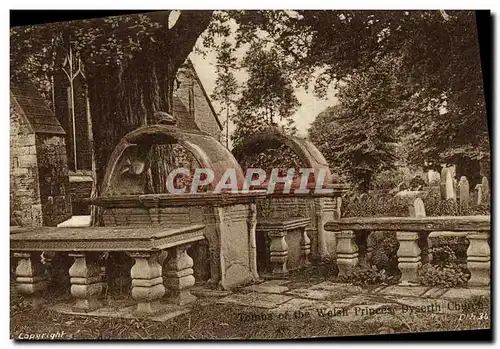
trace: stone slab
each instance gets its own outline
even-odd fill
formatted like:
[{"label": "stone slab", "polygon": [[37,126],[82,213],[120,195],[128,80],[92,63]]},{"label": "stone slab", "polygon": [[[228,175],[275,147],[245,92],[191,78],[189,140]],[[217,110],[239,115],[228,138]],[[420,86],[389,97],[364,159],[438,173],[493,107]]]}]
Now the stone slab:
[{"label": "stone slab", "polygon": [[363,293],[363,289],[361,287],[342,283],[334,283],[329,281],[325,281],[320,283],[313,286],[309,287],[310,290],[322,290],[329,291],[337,293],[355,293],[353,294]]},{"label": "stone slab", "polygon": [[67,220],[62,222],[57,225],[57,227],[61,228],[65,228],[86,227],[90,227],[91,225],[91,216],[89,215],[80,215],[78,216],[73,216]]},{"label": "stone slab", "polygon": [[491,291],[490,289],[484,289],[462,288],[453,288],[455,289],[451,289],[442,295],[442,298],[451,299],[465,299],[470,297],[477,296],[490,297]]},{"label": "stone slab", "polygon": [[269,282],[267,281],[262,283],[253,285],[243,288],[243,290],[251,292],[266,293],[279,294],[289,290],[289,288],[288,287],[279,285],[273,282]]},{"label": "stone slab", "polygon": [[421,296],[421,297],[428,298],[438,298],[448,291],[448,289],[444,288],[431,288],[422,295]]},{"label": "stone slab", "polygon": [[315,290],[299,288],[298,289],[294,289],[285,293],[288,295],[297,296],[301,298],[311,299],[316,300],[324,300],[330,296],[331,296],[331,292],[322,290]]},{"label": "stone slab", "polygon": [[136,307],[135,305],[117,308],[108,306],[100,308],[94,311],[86,313],[75,312],[72,308],[72,304],[68,303],[60,303],[50,307],[51,309],[63,314],[85,316],[119,318],[129,319],[136,318],[145,318],[152,321],[163,322],[192,311],[187,307],[183,307],[171,304],[160,303],[156,313],[150,316],[144,317],[139,317],[134,314]]},{"label": "stone slab", "polygon": [[275,313],[286,312],[293,312],[298,310],[305,311],[316,311],[316,309],[327,308],[331,308],[334,306],[332,302],[314,300],[310,299],[294,298],[286,302],[271,310],[271,312],[277,312]]},{"label": "stone slab", "polygon": [[364,294],[360,294],[356,295],[353,295],[339,299],[333,300],[330,301],[351,306],[365,305],[372,304],[377,304],[381,303],[381,302],[380,298],[376,298]]},{"label": "stone slab", "polygon": [[271,279],[271,280],[264,281],[269,284],[279,285],[283,285],[288,284],[292,281],[288,280],[282,279]]},{"label": "stone slab", "polygon": [[394,295],[401,296],[411,296],[418,297],[422,295],[429,289],[428,287],[418,286],[390,286],[380,291],[376,294]]},{"label": "stone slab", "polygon": [[224,297],[229,295],[233,293],[230,291],[213,289],[205,287],[197,286],[195,286],[189,289],[192,294],[198,297],[211,297],[215,298]]},{"label": "stone slab", "polygon": [[233,304],[251,307],[265,308],[268,309],[274,308],[292,299],[292,297],[279,294],[268,294],[253,292],[254,293],[237,294],[233,294],[217,301],[218,304]]}]

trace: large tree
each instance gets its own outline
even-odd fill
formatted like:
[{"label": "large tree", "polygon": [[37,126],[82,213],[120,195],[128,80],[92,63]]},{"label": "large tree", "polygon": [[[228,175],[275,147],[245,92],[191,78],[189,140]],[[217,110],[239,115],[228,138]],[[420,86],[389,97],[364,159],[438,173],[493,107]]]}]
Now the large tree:
[{"label": "large tree", "polygon": [[157,111],[172,113],[172,95],[177,71],[192,50],[199,36],[208,27],[212,17],[212,11],[182,11],[174,25],[169,25],[170,10],[143,14],[101,18],[87,20],[53,23],[24,27],[15,27],[11,29],[11,81],[15,82],[27,78],[36,83],[38,88],[48,97],[51,93],[50,89],[52,77],[57,77],[69,47],[78,55],[84,66],[93,125],[94,142],[97,158],[97,177],[102,178],[109,155],[118,141],[127,133],[140,126],[157,122]]},{"label": "large tree", "polygon": [[394,168],[396,157],[396,144],[398,140],[396,124],[398,114],[388,114],[387,110],[393,110],[399,99],[399,94],[392,81],[392,76],[387,69],[374,69],[351,75],[347,82],[339,87],[338,97],[339,104],[326,110],[318,115],[308,132],[312,142],[316,144],[326,157],[332,167],[358,185],[360,190],[364,192],[370,189],[370,184],[374,176],[382,171]]},{"label": "large tree", "polygon": [[[262,31],[267,32],[266,41],[272,41],[292,62],[294,80],[306,86],[314,79],[316,94],[324,96],[331,84],[345,83],[353,75],[368,72],[389,61],[392,65],[391,70],[398,88],[398,103],[379,115],[380,119],[398,112],[397,124],[405,126],[407,133],[414,135],[410,160],[417,165],[423,165],[424,161],[432,161],[437,164],[445,162],[452,163],[464,158],[475,160],[489,156],[489,148],[487,124],[474,11],[300,11],[238,11],[233,14],[240,24],[237,35],[244,42],[260,41]],[[321,75],[312,74],[319,71]]]}]

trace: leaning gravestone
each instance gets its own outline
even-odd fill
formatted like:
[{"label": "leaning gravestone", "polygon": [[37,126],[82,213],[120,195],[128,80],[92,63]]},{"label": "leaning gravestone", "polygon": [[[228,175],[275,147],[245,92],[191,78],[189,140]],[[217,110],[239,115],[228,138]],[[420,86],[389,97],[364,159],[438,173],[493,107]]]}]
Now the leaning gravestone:
[{"label": "leaning gravestone", "polygon": [[462,176],[460,179],[459,186],[459,191],[460,205],[461,209],[467,209],[469,206],[469,183],[466,177]]}]

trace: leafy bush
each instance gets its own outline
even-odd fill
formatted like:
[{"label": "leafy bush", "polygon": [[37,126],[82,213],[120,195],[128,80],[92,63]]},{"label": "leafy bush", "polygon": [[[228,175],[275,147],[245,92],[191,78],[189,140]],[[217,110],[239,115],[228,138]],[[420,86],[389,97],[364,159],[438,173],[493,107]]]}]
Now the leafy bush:
[{"label": "leafy bush", "polygon": [[410,190],[416,190],[419,188],[423,188],[426,184],[424,180],[419,176],[415,176],[410,182],[409,186],[410,188]]},{"label": "leafy bush", "polygon": [[[391,193],[384,195],[367,195],[360,199],[353,196],[344,197],[342,203],[343,217],[362,217],[385,216],[391,216],[400,217],[409,215],[408,202],[407,198],[393,196]],[[440,194],[439,188],[431,187],[430,190],[419,192],[417,197],[421,197],[424,202],[426,216],[448,216],[471,215],[490,215],[490,203],[487,201],[480,205],[475,205],[471,203],[467,208],[460,207],[455,200],[442,200]]]},{"label": "leafy bush", "polygon": [[382,216],[396,216],[401,217],[408,216],[408,211],[407,200],[399,197],[394,197],[391,195],[377,197],[371,196],[367,196],[359,200],[352,198],[345,198],[342,203],[342,213],[343,217],[359,217]]},{"label": "leafy bush", "polygon": [[397,255],[397,251],[399,247],[399,243],[397,240],[395,232],[390,232],[378,231],[372,233],[369,238],[372,246],[371,257],[368,262],[379,270],[385,270],[388,275],[395,276],[399,274]]},{"label": "leafy bush", "polygon": [[358,266],[350,272],[340,278],[342,282],[349,283],[358,286],[370,286],[384,284],[390,284],[395,282],[394,277],[387,274],[385,270],[378,270],[375,265],[370,268]]},{"label": "leafy bush", "polygon": [[386,170],[381,172],[374,176],[371,182],[371,189],[380,190],[384,190],[389,191],[395,189],[399,184],[403,182],[407,183],[411,179],[412,173],[409,168],[399,168],[392,170]]},{"label": "leafy bush", "polygon": [[432,256],[431,262],[421,267],[418,272],[418,277],[421,284],[425,286],[435,286],[448,287],[465,286],[467,282],[469,273],[464,262],[461,265],[461,261],[465,261],[466,257],[466,252],[468,245],[465,237],[438,237],[432,239],[432,248],[428,249]]},{"label": "leafy bush", "polygon": [[458,237],[436,237],[431,239],[431,243],[432,247],[429,251],[433,256],[432,263],[442,266],[447,263],[459,263],[466,260],[467,252],[466,252],[469,244],[466,238],[462,236]]},{"label": "leafy bush", "polygon": [[418,278],[420,283],[425,286],[454,287],[465,286],[469,277],[466,269],[457,265],[456,263],[450,263],[443,266],[427,263],[418,270]]}]

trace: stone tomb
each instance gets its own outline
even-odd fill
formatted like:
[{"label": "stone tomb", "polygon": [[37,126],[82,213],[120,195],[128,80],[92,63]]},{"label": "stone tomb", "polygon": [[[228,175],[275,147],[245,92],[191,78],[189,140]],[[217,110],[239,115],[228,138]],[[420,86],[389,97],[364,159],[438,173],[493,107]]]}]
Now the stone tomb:
[{"label": "stone tomb", "polygon": [[172,194],[172,193],[149,194],[146,186],[149,164],[148,155],[153,145],[174,144],[179,145],[190,153],[199,167],[213,169],[215,180],[211,183],[217,183],[228,168],[234,169],[239,187],[244,182],[244,176],[240,166],[230,152],[211,136],[200,131],[180,129],[174,125],[159,124],[137,128],[125,136],[115,148],[110,158],[103,182],[101,197],[92,200],[93,204],[100,206],[103,210],[103,221],[105,226],[161,226],[174,228],[200,224],[204,226],[203,231],[206,240],[198,245],[198,251],[193,254],[195,269],[208,267],[208,283],[214,287],[227,289],[257,280],[255,236],[256,218],[256,200],[265,196],[263,192],[255,191],[243,193],[224,192],[213,193],[215,184],[208,185],[206,192]]},{"label": "stone tomb", "polygon": [[[341,196],[348,191],[349,186],[340,182],[338,176],[330,171],[328,164],[322,153],[310,142],[305,139],[285,134],[276,129],[268,129],[249,138],[233,149],[233,153],[238,161],[244,166],[246,157],[253,156],[269,149],[279,148],[284,145],[292,150],[297,156],[301,163],[301,167],[314,169],[314,180],[308,181],[307,186],[311,193],[296,193],[297,183],[292,183],[292,190],[288,193],[282,191],[283,183],[278,183],[273,193],[267,194],[265,198],[257,202],[258,225],[264,224],[269,221],[285,221],[296,219],[308,219],[305,231],[311,242],[311,260],[319,260],[327,258],[335,258],[336,252],[336,239],[334,234],[329,234],[324,227],[325,223],[340,218]],[[321,170],[325,173],[323,188],[332,189],[331,193],[314,193],[317,177]],[[255,189],[268,189],[265,181],[261,186],[256,186]]]},{"label": "stone tomb", "polygon": [[[73,311],[87,313],[98,309],[103,306],[101,296],[106,286],[106,276],[101,274],[101,268],[98,262],[102,252],[118,252],[125,253],[135,261],[129,273],[132,280],[131,296],[136,302],[135,315],[151,315],[158,311],[160,303],[168,288],[169,292],[167,301],[180,305],[188,303],[196,298],[190,294],[189,289],[195,282],[193,275],[193,259],[186,253],[190,245],[204,239],[203,225],[194,225],[182,228],[172,229],[164,227],[135,227],[51,228],[46,227],[26,229],[19,233],[11,234],[11,249],[18,261],[16,271],[16,288],[21,293],[36,297],[44,291],[47,285],[42,271],[41,252],[67,252],[74,260],[68,271],[71,279],[71,294],[74,298]],[[167,252],[166,271],[158,261],[158,256],[162,250]]]}]

